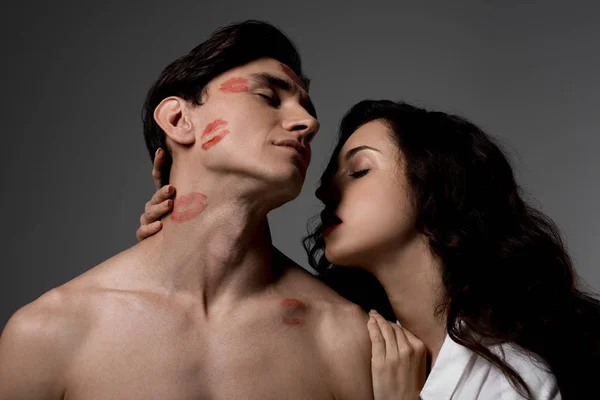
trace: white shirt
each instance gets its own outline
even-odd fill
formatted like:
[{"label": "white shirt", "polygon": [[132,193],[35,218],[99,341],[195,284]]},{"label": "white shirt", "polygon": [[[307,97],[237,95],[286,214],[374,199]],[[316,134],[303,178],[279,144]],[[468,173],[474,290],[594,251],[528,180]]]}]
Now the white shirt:
[{"label": "white shirt", "polygon": [[[457,344],[447,335],[436,361],[420,394],[422,400],[440,400],[455,399],[466,400],[477,399],[486,400],[490,399],[507,400],[525,399],[511,385],[509,381],[499,369],[482,357],[461,345]],[[528,357],[522,353],[513,345],[507,344],[489,348],[501,358],[504,351],[504,359],[522,378],[528,386],[532,394],[532,399],[541,400],[560,400],[561,398],[555,377],[544,369],[544,364],[532,357]]]}]

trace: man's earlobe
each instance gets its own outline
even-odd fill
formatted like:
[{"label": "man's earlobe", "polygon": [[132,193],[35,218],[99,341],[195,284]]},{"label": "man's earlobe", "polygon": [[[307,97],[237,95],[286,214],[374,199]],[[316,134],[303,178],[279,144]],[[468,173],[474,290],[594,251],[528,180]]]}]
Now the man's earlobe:
[{"label": "man's earlobe", "polygon": [[168,138],[181,145],[189,145],[194,144],[195,138],[192,124],[186,111],[187,104],[185,100],[179,97],[173,96],[164,99],[155,109],[154,114],[154,118],[157,123],[164,131]]}]

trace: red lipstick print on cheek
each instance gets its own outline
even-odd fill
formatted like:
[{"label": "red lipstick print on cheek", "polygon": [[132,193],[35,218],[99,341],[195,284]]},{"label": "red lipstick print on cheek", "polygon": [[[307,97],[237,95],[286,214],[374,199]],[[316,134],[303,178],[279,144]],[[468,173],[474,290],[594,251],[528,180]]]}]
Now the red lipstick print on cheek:
[{"label": "red lipstick print on cheek", "polygon": [[207,150],[209,149],[218,143],[222,140],[224,136],[226,136],[229,132],[228,130],[224,130],[219,134],[202,144],[202,146],[201,146],[203,150]]},{"label": "red lipstick print on cheek", "polygon": [[170,218],[175,222],[185,222],[193,219],[203,212],[207,206],[206,202],[207,196],[198,192],[193,192],[176,198],[174,202],[174,210]]},{"label": "red lipstick print on cheek", "polygon": [[221,84],[219,90],[224,92],[233,93],[240,93],[248,91],[248,80],[244,78],[240,77],[234,77]]},{"label": "red lipstick print on cheek", "polygon": [[303,315],[307,308],[307,306],[301,301],[297,299],[290,298],[286,298],[281,301],[280,306],[287,309],[286,315],[282,317],[282,321],[287,325],[294,326],[303,325],[306,321],[302,318],[297,318]]},{"label": "red lipstick print on cheek", "polygon": [[201,137],[202,138],[203,138],[209,135],[221,127],[223,127],[228,124],[225,120],[221,119],[216,119],[216,120],[208,124],[205,129]]},{"label": "red lipstick print on cheek", "polygon": [[221,141],[229,132],[229,130],[223,128],[227,125],[227,121],[220,119],[216,119],[216,120],[208,124],[205,129],[201,136],[201,140],[214,133],[220,129],[222,129],[218,134],[203,143],[201,147],[204,151],[209,149]]},{"label": "red lipstick print on cheek", "polygon": [[281,67],[284,73],[297,85],[306,92],[306,89],[303,83],[291,68],[284,64],[280,64]]}]

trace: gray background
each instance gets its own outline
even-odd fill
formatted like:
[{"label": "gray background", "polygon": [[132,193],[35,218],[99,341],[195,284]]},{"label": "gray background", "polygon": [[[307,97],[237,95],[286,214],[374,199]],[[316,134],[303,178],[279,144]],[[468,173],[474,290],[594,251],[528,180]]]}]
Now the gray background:
[{"label": "gray background", "polygon": [[153,192],[150,164],[141,133],[140,110],[147,89],[166,64],[204,40],[218,25],[249,18],[268,20],[282,28],[299,46],[307,72],[313,77],[312,95],[323,127],[314,144],[314,159],[301,197],[271,214],[274,243],[299,263],[308,265],[299,238],[306,233],[306,220],[320,210],[313,196],[316,181],[333,142],[336,125],[349,106],[365,97],[401,99],[462,114],[501,139],[510,152],[519,179],[532,201],[558,222],[579,272],[593,290],[600,290],[600,272],[596,267],[600,254],[600,212],[599,161],[600,50],[599,2],[495,2],[368,2],[261,2],[257,1],[117,2],[22,2],[2,9],[2,144],[1,169],[3,176],[1,209],[3,217],[1,231],[0,328],[17,308],[135,243],[139,215]]}]

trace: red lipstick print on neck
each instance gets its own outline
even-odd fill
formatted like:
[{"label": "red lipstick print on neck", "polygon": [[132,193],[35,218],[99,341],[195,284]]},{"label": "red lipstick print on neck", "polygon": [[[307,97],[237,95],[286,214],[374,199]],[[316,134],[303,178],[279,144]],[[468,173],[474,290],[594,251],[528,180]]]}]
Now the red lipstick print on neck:
[{"label": "red lipstick print on neck", "polygon": [[281,67],[284,73],[297,85],[306,92],[306,86],[305,88],[304,84],[299,78],[293,70],[286,65],[284,64],[280,64]]},{"label": "red lipstick print on neck", "polygon": [[299,317],[304,315],[307,307],[303,302],[297,299],[291,298],[286,298],[281,301],[280,305],[287,309],[286,315],[282,316],[282,321],[287,325],[293,326],[302,325],[306,322],[304,319]]},{"label": "red lipstick print on neck", "polygon": [[207,196],[198,192],[193,192],[176,198],[174,202],[174,209],[170,219],[176,222],[185,222],[193,219],[203,212],[207,206],[206,202]]},{"label": "red lipstick print on neck", "polygon": [[203,143],[201,147],[204,151],[209,149],[221,141],[230,131],[226,129],[222,129],[227,125],[227,121],[221,119],[217,119],[207,125],[204,131],[201,136],[201,140],[221,129],[221,131],[213,137]]},{"label": "red lipstick print on neck", "polygon": [[248,80],[244,78],[240,77],[234,77],[221,84],[219,90],[224,92],[233,93],[240,93],[248,91]]}]

